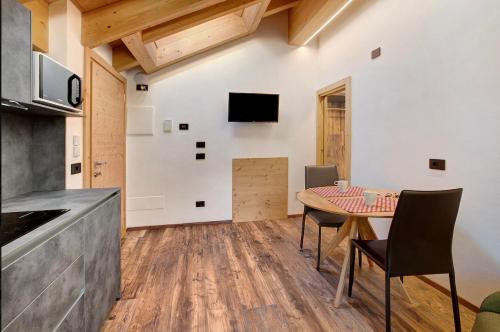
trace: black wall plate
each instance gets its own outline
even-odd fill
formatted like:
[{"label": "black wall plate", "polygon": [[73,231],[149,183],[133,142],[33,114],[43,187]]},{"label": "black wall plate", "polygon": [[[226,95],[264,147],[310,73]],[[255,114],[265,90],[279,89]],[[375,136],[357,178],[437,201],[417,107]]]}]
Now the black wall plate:
[{"label": "black wall plate", "polygon": [[199,160],[205,159],[205,153],[196,153],[196,159]]},{"label": "black wall plate", "polygon": [[180,123],[179,126],[179,130],[189,130],[189,124],[185,123]]},{"label": "black wall plate", "polygon": [[381,54],[381,48],[379,47],[371,51],[371,59],[373,59],[378,58]]},{"label": "black wall plate", "polygon": [[146,84],[137,84],[136,87],[136,91],[148,91],[148,85]]},{"label": "black wall plate", "polygon": [[196,201],[195,205],[197,206],[195,207],[205,207],[205,201]]},{"label": "black wall plate", "polygon": [[201,141],[197,142],[196,143],[196,148],[205,148],[206,146],[205,142]]},{"label": "black wall plate", "polygon": [[445,170],[445,160],[441,159],[429,159],[429,167],[430,169],[439,170]]},{"label": "black wall plate", "polygon": [[75,164],[71,164],[71,172],[72,176],[73,174],[77,174],[81,173],[82,169],[81,171],[81,163],[73,163]]}]

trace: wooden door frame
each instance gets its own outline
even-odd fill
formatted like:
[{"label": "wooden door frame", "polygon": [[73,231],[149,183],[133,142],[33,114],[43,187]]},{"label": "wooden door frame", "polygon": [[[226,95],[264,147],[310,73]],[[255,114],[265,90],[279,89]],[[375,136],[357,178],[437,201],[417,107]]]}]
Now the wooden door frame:
[{"label": "wooden door frame", "polygon": [[[92,111],[91,96],[92,60],[98,64],[124,84],[124,107],[124,125],[123,132],[126,137],[126,105],[127,81],[125,77],[121,74],[109,63],[92,49],[85,47],[84,52],[84,83],[83,92],[84,96],[83,109],[84,120],[83,125],[83,163],[82,167],[83,177],[83,188],[91,188],[91,181],[93,168],[91,162],[92,149],[91,140],[92,131],[91,120]],[[126,200],[126,147],[124,147],[124,152],[123,178],[125,182],[124,186],[121,190],[121,196]],[[121,225],[122,238],[125,234],[126,225]],[[124,215],[124,222],[126,219]]]},{"label": "wooden door frame", "polygon": [[348,77],[322,88],[317,91],[317,106],[316,155],[316,162],[319,166],[324,164],[324,112],[323,101],[324,97],[329,95],[339,90],[345,90],[345,140],[346,176],[347,180],[351,181],[351,125],[352,121],[351,84],[351,76]]}]

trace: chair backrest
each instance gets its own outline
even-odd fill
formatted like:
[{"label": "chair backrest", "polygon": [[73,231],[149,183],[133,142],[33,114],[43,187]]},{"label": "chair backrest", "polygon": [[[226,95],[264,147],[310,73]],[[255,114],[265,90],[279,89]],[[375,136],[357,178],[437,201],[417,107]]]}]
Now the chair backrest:
[{"label": "chair backrest", "polygon": [[459,208],[462,192],[462,188],[450,190],[438,191],[402,191],[398,203],[389,233],[387,247],[387,271],[390,276],[415,275],[449,273],[452,268],[452,242],[455,223]]},{"label": "chair backrest", "polygon": [[335,165],[315,166],[305,166],[305,189],[324,186],[334,186],[335,181],[339,180],[338,175],[337,167]]}]

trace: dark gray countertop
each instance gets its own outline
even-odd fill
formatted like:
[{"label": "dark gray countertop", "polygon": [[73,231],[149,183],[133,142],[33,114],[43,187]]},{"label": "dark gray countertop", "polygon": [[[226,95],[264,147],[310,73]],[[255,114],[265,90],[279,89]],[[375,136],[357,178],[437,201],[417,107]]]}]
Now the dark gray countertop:
[{"label": "dark gray countertop", "polygon": [[105,189],[75,189],[55,191],[39,192],[34,192],[22,195],[2,201],[2,212],[28,211],[33,210],[64,209],[70,209],[70,211],[56,218],[34,230],[29,233],[2,247],[1,260],[2,269],[16,260],[20,257],[52,236],[70,225],[81,217],[85,215],[96,207],[108,198],[119,192],[119,188],[107,188]]}]

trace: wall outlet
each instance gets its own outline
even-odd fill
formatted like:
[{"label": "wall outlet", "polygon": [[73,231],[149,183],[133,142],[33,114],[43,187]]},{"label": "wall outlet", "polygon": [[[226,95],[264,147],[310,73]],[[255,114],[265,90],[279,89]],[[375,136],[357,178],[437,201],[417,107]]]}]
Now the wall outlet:
[{"label": "wall outlet", "polygon": [[75,164],[71,164],[71,173],[72,175],[81,173],[82,169],[81,171],[81,163],[73,163]]},{"label": "wall outlet", "polygon": [[445,162],[445,160],[441,159],[429,159],[429,168],[431,169],[438,170],[442,170],[444,171],[446,167]]},{"label": "wall outlet", "polygon": [[201,160],[205,159],[205,153],[196,153],[196,158],[197,160]]},{"label": "wall outlet", "polygon": [[179,130],[189,130],[189,124],[185,123],[180,123],[179,126]]},{"label": "wall outlet", "polygon": [[206,146],[205,142],[203,141],[198,141],[200,142],[196,142],[196,148],[205,148]]},{"label": "wall outlet", "polygon": [[196,201],[195,205],[197,206],[195,207],[205,207],[205,201]]}]

